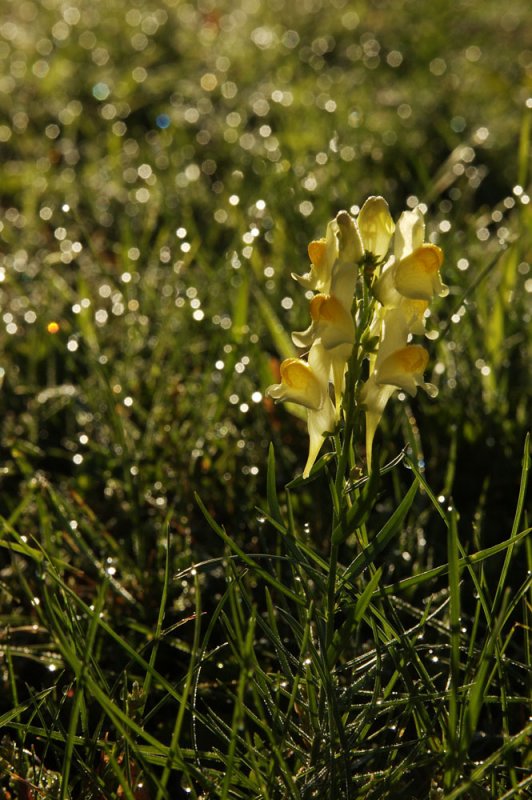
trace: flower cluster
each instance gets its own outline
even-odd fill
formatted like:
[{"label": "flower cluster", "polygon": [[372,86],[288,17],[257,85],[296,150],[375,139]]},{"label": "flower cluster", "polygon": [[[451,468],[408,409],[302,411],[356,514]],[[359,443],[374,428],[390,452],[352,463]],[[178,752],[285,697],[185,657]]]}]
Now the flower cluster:
[{"label": "flower cluster", "polygon": [[[443,258],[442,251],[436,245],[425,242],[424,218],[420,208],[403,212],[395,227],[384,197],[370,197],[364,204],[356,220],[343,210],[328,224],[325,238],[310,243],[308,252],[311,263],[309,273],[292,276],[306,289],[316,292],[310,301],[310,325],[306,330],[292,333],[293,343],[307,353],[307,358],[288,358],[281,363],[281,383],[268,387],[267,394],[276,400],[295,402],[307,408],[310,445],[303,477],[308,476],[326,436],[335,430],[345,408],[346,372],[353,356],[360,362],[360,355],[369,359],[369,374],[358,395],[358,402],[366,411],[366,457],[370,471],[373,438],[387,402],[396,389],[401,389],[414,397],[419,386],[434,397],[436,387],[424,382],[423,375],[428,362],[428,353],[422,346],[409,343],[413,335],[424,334],[425,313],[433,296],[447,294],[439,273]],[[393,252],[388,254],[393,236]]]}]

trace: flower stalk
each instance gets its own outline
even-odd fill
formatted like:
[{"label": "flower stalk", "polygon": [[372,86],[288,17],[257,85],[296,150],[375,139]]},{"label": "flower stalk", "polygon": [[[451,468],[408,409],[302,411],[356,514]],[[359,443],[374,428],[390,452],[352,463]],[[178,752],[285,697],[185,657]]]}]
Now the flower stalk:
[{"label": "flower stalk", "polygon": [[300,358],[285,360],[281,365],[281,382],[268,387],[267,394],[278,401],[290,400],[307,408],[309,453],[302,477],[309,477],[325,440],[331,435],[337,455],[337,491],[342,494],[341,483],[354,468],[360,412],[365,416],[365,456],[367,473],[371,473],[373,440],[388,401],[398,389],[414,397],[420,387],[433,397],[437,390],[423,379],[429,356],[425,348],[412,342],[412,337],[424,334],[426,313],[432,297],[448,294],[440,276],[443,254],[439,246],[425,241],[424,215],[421,206],[403,213],[395,226],[384,197],[369,197],[356,219],[343,210],[327,225],[326,236],[309,244],[310,268],[304,275],[291,274],[302,287],[315,293],[309,303],[310,323],[306,330],[292,333],[292,339],[301,352]]}]

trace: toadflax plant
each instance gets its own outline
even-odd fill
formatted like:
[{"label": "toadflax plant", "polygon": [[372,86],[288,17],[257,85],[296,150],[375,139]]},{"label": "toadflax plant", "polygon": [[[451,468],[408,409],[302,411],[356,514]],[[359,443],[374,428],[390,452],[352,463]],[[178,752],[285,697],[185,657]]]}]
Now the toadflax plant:
[{"label": "toadflax plant", "polygon": [[347,211],[340,211],[328,225],[325,238],[310,243],[308,250],[311,263],[309,273],[292,276],[302,287],[315,293],[310,302],[310,325],[306,330],[292,333],[293,342],[303,353],[302,357],[285,359],[280,366],[281,382],[268,387],[267,394],[275,400],[294,402],[307,408],[309,451],[302,477],[309,477],[325,438],[334,435],[341,467],[352,469],[355,465],[356,416],[359,409],[365,412],[367,470],[371,473],[373,439],[388,400],[398,388],[414,397],[421,386],[430,396],[436,396],[436,388],[423,380],[430,354],[423,346],[412,342],[412,337],[424,335],[426,311],[433,296],[445,296],[448,290],[439,277],[444,254],[438,246],[425,242],[425,226],[422,206],[403,212],[395,226],[384,197],[369,197],[355,220]]}]

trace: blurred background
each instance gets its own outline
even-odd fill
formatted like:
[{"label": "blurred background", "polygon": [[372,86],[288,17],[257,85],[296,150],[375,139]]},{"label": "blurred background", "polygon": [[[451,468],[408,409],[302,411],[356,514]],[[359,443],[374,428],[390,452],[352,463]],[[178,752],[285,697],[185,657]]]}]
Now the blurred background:
[{"label": "blurred background", "polygon": [[[326,223],[345,207],[355,215],[368,195],[384,194],[396,220],[404,209],[425,203],[428,237],[445,251],[442,276],[451,294],[433,304],[427,327],[431,361],[427,379],[439,386],[438,399],[398,397],[389,403],[376,443],[383,463],[408,446],[437,498],[456,502],[462,545],[469,552],[509,538],[517,499],[525,434],[529,424],[532,213],[529,182],[532,93],[532,25],[529,0],[430,0],[329,0],[215,2],[167,0],[0,0],[0,377],[0,510],[4,523],[0,555],[0,619],[17,666],[1,671],[0,713],[51,682],[63,663],[45,618],[46,580],[39,566],[41,546],[78,596],[92,603],[103,575],[113,583],[105,617],[137,648],[148,642],[159,612],[169,531],[171,574],[225,552],[198,509],[194,493],[245,550],[272,552],[274,535],[264,522],[267,449],[274,441],[279,488],[301,472],[307,449],[306,423],[263,397],[265,388],[277,379],[280,360],[293,352],[288,332],[308,325],[308,302],[289,274],[308,271],[307,243],[325,234]],[[445,533],[439,516],[422,493],[382,564],[387,582],[446,561]],[[319,478],[310,489],[293,491],[293,506],[301,533],[320,551],[327,552],[329,531],[327,480]],[[391,514],[412,481],[412,473],[400,465],[384,481],[372,529]],[[193,608],[194,579],[182,576],[169,586],[167,625]],[[169,643],[158,669],[174,678],[190,637],[186,626]],[[224,574],[212,568],[201,575],[207,604],[219,598]],[[120,659],[113,647],[102,648],[102,662],[121,685]],[[58,716],[41,710],[43,723]],[[358,551],[350,542],[346,559]]]},{"label": "blurred background", "polygon": [[[281,482],[300,471],[306,446],[305,426],[261,396],[290,347],[287,332],[307,326],[307,303],[289,273],[308,268],[307,245],[342,207],[356,212],[368,194],[384,194],[396,219],[403,209],[425,202],[430,238],[445,250],[444,278],[452,295],[436,304],[430,321],[432,378],[441,391],[438,400],[416,399],[414,432],[437,487],[445,483],[465,512],[473,513],[483,492],[496,511],[517,476],[526,421],[526,332],[530,319],[530,207],[527,187],[531,104],[532,26],[527,2],[434,2],[425,10],[414,0],[370,2],[213,2],[33,2],[3,1],[0,25],[1,267],[2,460],[4,504],[9,511],[23,482],[37,471],[60,488],[78,492],[117,533],[133,513],[156,537],[170,505],[179,535],[199,538],[191,523],[194,488],[243,531],[263,489],[265,452],[271,438],[279,449]],[[405,415],[397,402],[382,436],[384,456],[396,453],[405,441]],[[460,476],[445,473],[459,459]]]}]

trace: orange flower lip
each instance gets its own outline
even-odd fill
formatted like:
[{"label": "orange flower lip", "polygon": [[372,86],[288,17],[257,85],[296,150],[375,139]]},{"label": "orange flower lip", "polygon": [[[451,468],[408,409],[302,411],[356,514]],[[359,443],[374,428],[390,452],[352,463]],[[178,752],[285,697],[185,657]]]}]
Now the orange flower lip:
[{"label": "orange flower lip", "polygon": [[426,349],[419,345],[409,345],[398,350],[390,356],[405,372],[412,374],[416,374],[424,372],[428,363],[429,355]]},{"label": "orange flower lip", "polygon": [[326,241],[323,237],[322,239],[313,241],[308,245],[308,254],[311,262],[319,268],[323,266],[327,254]]},{"label": "orange flower lip", "polygon": [[339,300],[332,295],[316,294],[310,302],[310,310],[311,316],[314,322],[324,321],[329,322],[339,322],[345,314],[345,310]]},{"label": "orange flower lip", "polygon": [[315,379],[311,369],[308,364],[300,359],[294,358],[284,359],[280,366],[281,380],[287,385],[295,389],[302,390],[308,387],[309,383]]},{"label": "orange flower lip", "polygon": [[398,269],[405,268],[416,268],[428,274],[434,274],[439,270],[443,262],[443,251],[437,245],[426,243],[414,250],[411,254],[397,264]]}]

